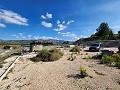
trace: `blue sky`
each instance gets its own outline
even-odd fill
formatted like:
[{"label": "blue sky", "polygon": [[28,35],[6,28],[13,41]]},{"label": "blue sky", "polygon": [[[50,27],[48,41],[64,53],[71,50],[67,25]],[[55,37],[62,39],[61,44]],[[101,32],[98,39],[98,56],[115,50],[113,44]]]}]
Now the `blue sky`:
[{"label": "blue sky", "polygon": [[23,0],[25,1],[17,0],[0,0],[0,39],[7,40],[19,40],[23,39],[27,40],[32,39],[53,39],[68,40],[73,41],[83,37],[88,37],[92,34],[95,33],[96,30],[102,22],[107,22],[109,26],[114,32],[115,34],[119,29],[120,31],[120,0],[34,0],[36,1],[30,0]]}]

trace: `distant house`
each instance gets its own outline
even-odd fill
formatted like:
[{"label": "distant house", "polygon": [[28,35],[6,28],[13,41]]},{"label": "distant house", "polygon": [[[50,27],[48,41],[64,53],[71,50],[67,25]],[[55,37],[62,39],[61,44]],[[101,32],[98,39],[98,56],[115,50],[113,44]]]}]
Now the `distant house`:
[{"label": "distant house", "polygon": [[43,49],[43,45],[35,45],[32,47],[32,51],[39,51]]},{"label": "distant house", "polygon": [[70,49],[71,48],[75,47],[75,45],[70,45]]},{"label": "distant house", "polygon": [[43,45],[39,42],[38,41],[34,41],[30,43],[30,52],[37,51],[39,51],[43,49]]},{"label": "distant house", "polygon": [[64,47],[67,48],[72,48],[76,46],[74,45],[73,45],[65,44]]}]

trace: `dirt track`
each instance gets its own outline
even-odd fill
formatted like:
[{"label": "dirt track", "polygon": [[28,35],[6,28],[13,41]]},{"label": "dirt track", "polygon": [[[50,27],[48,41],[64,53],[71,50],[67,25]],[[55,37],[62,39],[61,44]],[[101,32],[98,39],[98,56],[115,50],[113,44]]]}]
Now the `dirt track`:
[{"label": "dirt track", "polygon": [[[66,50],[64,56],[60,60],[52,62],[41,62],[35,63],[29,60],[28,58],[33,57],[31,56],[35,54],[28,55],[24,55],[21,59],[16,65],[12,72],[8,74],[8,79],[3,80],[0,84],[0,90],[41,90],[120,90],[120,70],[115,68],[102,65],[98,64],[98,62],[94,60],[90,60],[82,59],[82,58],[96,54],[98,53],[87,52],[87,55],[86,52],[82,52],[83,55],[78,55],[76,59],[73,61],[71,61],[67,60],[68,56],[69,56],[67,51]],[[82,65],[86,68],[89,75],[93,77],[88,77],[82,79],[77,77],[77,74],[79,74],[79,69],[80,65]]]}]

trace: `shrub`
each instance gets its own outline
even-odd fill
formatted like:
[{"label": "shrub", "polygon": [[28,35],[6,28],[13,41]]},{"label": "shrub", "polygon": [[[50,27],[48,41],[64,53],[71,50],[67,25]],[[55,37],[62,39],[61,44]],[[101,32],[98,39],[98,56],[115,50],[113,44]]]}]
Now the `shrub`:
[{"label": "shrub", "polygon": [[37,60],[37,61],[41,60],[39,61],[45,61],[43,62],[50,61],[50,52],[47,50],[41,50],[36,57],[36,58],[40,60]]},{"label": "shrub", "polygon": [[60,59],[62,56],[58,53],[52,53],[50,57],[51,61],[54,61]]},{"label": "shrub", "polygon": [[38,53],[36,57],[32,58],[32,61],[36,62],[41,61],[46,62],[50,61],[54,61],[60,59],[62,56],[63,55],[61,51],[57,49],[53,49],[49,50],[42,50]]},{"label": "shrub", "polygon": [[4,67],[2,66],[4,65],[0,64],[0,68]]},{"label": "shrub", "polygon": [[75,58],[76,60],[76,55],[75,57],[73,53],[68,57],[68,60],[73,61]]},{"label": "shrub", "polygon": [[3,49],[10,49],[10,46],[4,46]]},{"label": "shrub", "polygon": [[120,55],[116,54],[114,54],[110,56],[102,56],[102,59],[100,61],[101,64],[105,64],[109,66],[118,66],[116,67],[120,68]]},{"label": "shrub", "polygon": [[119,70],[120,68],[120,62],[117,62],[116,65],[118,68]]},{"label": "shrub", "polygon": [[63,54],[59,49],[53,48],[55,49],[48,50],[53,53],[59,53],[62,57],[63,55]]},{"label": "shrub", "polygon": [[89,76],[86,71],[86,69],[82,66],[80,66],[80,76],[81,78],[88,77]]},{"label": "shrub", "polygon": [[81,49],[77,46],[73,47],[70,51],[71,52],[76,52],[80,53]]}]

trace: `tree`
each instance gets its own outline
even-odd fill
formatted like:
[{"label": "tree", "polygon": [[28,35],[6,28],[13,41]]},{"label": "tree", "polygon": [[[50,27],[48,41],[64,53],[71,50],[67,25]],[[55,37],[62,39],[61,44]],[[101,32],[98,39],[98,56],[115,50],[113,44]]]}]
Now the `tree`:
[{"label": "tree", "polygon": [[96,35],[99,35],[97,36],[101,39],[108,39],[110,32],[112,34],[111,30],[108,25],[108,24],[104,22],[100,24],[100,25],[96,30],[96,32],[97,30]]},{"label": "tree", "polygon": [[110,30],[108,39],[111,40],[115,39],[115,37],[112,30]]}]

